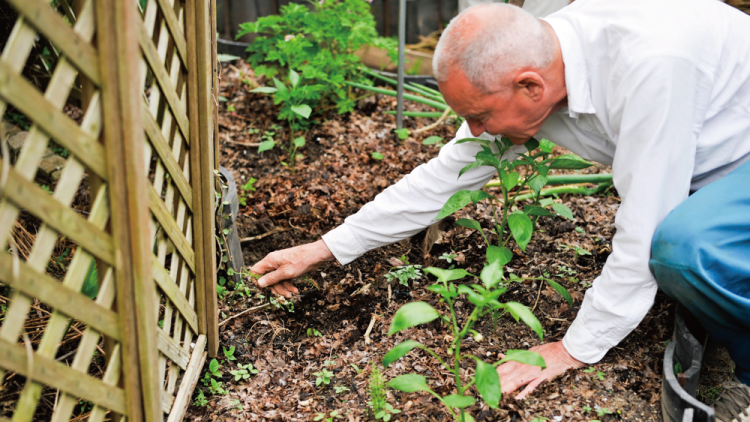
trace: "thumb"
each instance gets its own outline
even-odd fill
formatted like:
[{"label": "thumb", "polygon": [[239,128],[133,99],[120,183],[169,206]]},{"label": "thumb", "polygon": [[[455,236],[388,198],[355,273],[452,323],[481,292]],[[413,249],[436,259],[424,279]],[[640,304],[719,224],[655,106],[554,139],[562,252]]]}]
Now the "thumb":
[{"label": "thumb", "polygon": [[258,285],[261,287],[265,287],[279,283],[281,281],[293,278],[287,269],[286,271],[283,267],[279,269],[266,274],[258,280]]},{"label": "thumb", "polygon": [[250,271],[256,274],[264,274],[269,271],[276,270],[280,266],[278,262],[274,257],[273,254],[269,254],[260,261],[250,268]]}]

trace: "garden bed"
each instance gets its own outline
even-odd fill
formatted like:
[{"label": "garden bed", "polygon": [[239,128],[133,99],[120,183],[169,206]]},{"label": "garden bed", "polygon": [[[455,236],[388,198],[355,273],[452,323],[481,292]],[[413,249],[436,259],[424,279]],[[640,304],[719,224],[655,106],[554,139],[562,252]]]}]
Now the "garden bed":
[{"label": "garden bed", "polygon": [[[424,253],[424,234],[368,253],[350,265],[329,264],[296,283],[301,292],[293,301],[293,312],[271,306],[233,318],[241,312],[264,303],[250,288],[243,294],[230,289],[220,304],[222,325],[220,335],[223,347],[235,347],[233,362],[219,352],[225,395],[212,394],[199,382],[198,389],[206,399],[202,406],[190,406],[188,420],[312,420],[317,414],[338,410],[344,420],[369,420],[367,385],[372,362],[378,362],[393,345],[410,337],[446,355],[448,330],[435,321],[390,337],[386,335],[393,314],[402,304],[422,299],[442,311],[436,295],[425,289],[434,282],[425,275],[407,287],[397,283],[388,285],[384,276],[401,255],[412,264],[447,268],[449,264],[438,257],[447,252],[458,255],[453,264],[478,275],[486,256],[480,233],[453,224],[456,218],[473,217],[487,227],[490,210],[471,206],[446,219],[429,254]],[[222,94],[227,100],[219,117],[222,147],[221,164],[232,171],[239,186],[255,177],[254,190],[240,191],[247,205],[242,207],[237,222],[243,245],[245,264],[253,264],[272,251],[315,241],[415,167],[438,154],[436,145],[421,145],[422,139],[435,134],[450,140],[456,126],[444,124],[433,131],[413,136],[399,145],[393,132],[396,119],[383,111],[395,109],[395,99],[378,95],[360,100],[354,112],[340,116],[330,110],[305,136],[307,141],[294,174],[279,163],[287,158],[280,147],[258,155],[256,146],[267,130],[282,139],[289,139],[283,128],[272,128],[276,111],[269,96],[248,93],[247,86],[259,83],[245,64],[234,64],[221,73]],[[523,402],[504,395],[499,410],[476,404],[467,410],[478,420],[524,421],[539,420],[598,420],[661,421],[659,406],[663,352],[672,332],[674,303],[659,292],[656,303],[640,326],[597,365],[570,372],[552,383],[545,383]],[[599,273],[611,250],[615,213],[620,202],[614,191],[597,197],[566,196],[559,198],[574,211],[576,222],[547,216],[539,219],[539,230],[524,253],[517,248],[507,270],[528,277],[548,275],[568,289],[575,302],[572,308],[550,287],[533,282],[512,285],[502,301],[514,300],[532,308],[546,331],[545,341],[561,340],[581,304],[585,290]],[[492,363],[508,349],[525,349],[541,343],[532,330],[505,316],[493,332],[492,321],[482,321],[475,327],[485,337],[479,344],[470,337],[462,347]],[[386,380],[409,371],[422,374],[440,395],[450,394],[454,380],[429,355],[414,350],[385,371]],[[439,401],[424,393],[406,394],[389,389],[389,402],[401,412],[394,419],[440,421],[451,418]],[[237,363],[252,363],[259,373],[237,382],[228,371],[237,369]],[[328,385],[316,386],[315,372],[323,370],[325,361],[335,361],[328,368],[335,374]],[[456,305],[459,321],[467,317],[471,307],[465,300]],[[412,129],[432,123],[424,120],[405,118],[405,127]],[[609,170],[601,165],[582,171],[590,174]],[[367,344],[364,336],[374,317],[378,316],[368,337],[373,341]],[[591,255],[575,255],[574,247],[585,248]],[[407,103],[407,109],[420,110],[420,106]],[[383,155],[381,160],[373,158],[373,151]]]}]

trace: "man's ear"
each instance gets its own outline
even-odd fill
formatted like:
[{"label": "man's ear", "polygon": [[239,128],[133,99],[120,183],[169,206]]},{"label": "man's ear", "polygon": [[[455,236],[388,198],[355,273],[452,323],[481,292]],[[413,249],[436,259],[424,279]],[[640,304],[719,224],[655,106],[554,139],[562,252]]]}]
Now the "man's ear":
[{"label": "man's ear", "polygon": [[514,79],[514,83],[516,90],[522,94],[527,96],[534,101],[540,101],[543,97],[546,86],[544,79],[536,72],[532,71],[525,71],[518,74]]}]

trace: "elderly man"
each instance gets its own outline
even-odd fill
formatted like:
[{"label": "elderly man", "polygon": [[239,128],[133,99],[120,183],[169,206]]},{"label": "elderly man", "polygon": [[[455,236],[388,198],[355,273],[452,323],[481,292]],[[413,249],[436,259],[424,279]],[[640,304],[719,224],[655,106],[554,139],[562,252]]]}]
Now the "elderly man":
[{"label": "elderly man", "polygon": [[[584,363],[596,363],[638,325],[653,303],[657,284],[694,314],[716,341],[727,347],[736,364],[737,385],[750,384],[750,161],[750,17],[715,0],[580,0],[540,21],[513,5],[491,4],[473,7],[456,17],[444,32],[434,56],[434,72],[447,103],[466,120],[455,138],[506,136],[519,146],[532,136],[545,137],[587,158],[613,166],[614,184],[623,200],[616,217],[613,251],[602,272],[585,295],[580,311],[562,341],[534,347],[547,360],[547,370],[511,362],[499,367],[504,393],[528,385],[517,397],[523,398],[540,384]],[[269,254],[252,271],[266,274],[258,283],[286,296],[297,291],[286,280],[316,268],[323,262],[335,259],[344,265],[373,248],[403,239],[430,225],[445,201],[459,189],[480,189],[493,175],[492,168],[478,167],[457,178],[459,170],[472,161],[478,147],[473,143],[456,144],[455,140],[444,147],[438,157],[414,170],[317,242]]]}]

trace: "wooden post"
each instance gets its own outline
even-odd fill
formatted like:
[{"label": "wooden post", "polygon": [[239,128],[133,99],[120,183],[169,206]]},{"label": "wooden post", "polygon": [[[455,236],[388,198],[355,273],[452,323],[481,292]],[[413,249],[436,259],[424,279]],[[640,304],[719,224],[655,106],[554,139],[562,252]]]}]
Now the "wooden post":
[{"label": "wooden post", "polygon": [[112,233],[115,246],[115,265],[117,300],[122,336],[122,366],[125,371],[124,380],[129,421],[160,421],[162,418],[157,366],[158,353],[156,333],[157,322],[153,310],[158,304],[154,302],[154,286],[151,274],[151,257],[149,237],[147,183],[144,158],[138,71],[140,53],[136,20],[140,18],[134,2],[96,0],[97,27],[108,29],[98,31],[100,66],[102,77],[102,101],[104,116],[104,129],[109,185]]},{"label": "wooden post", "polygon": [[204,223],[203,225],[204,233],[203,237],[204,255],[200,258],[205,260],[204,267],[204,282],[206,306],[206,333],[208,344],[207,349],[210,357],[217,356],[219,346],[218,331],[218,313],[216,283],[215,214],[215,181],[214,168],[215,154],[213,145],[214,123],[214,107],[212,97],[212,86],[214,81],[212,59],[213,53],[212,43],[214,38],[211,5],[212,0],[196,0],[196,32],[198,36],[196,44],[196,66],[193,71],[197,73],[198,87],[199,118],[197,131],[199,135],[199,144],[193,146],[193,154],[197,152],[201,159],[201,173],[200,190],[211,199],[202,201]]}]

